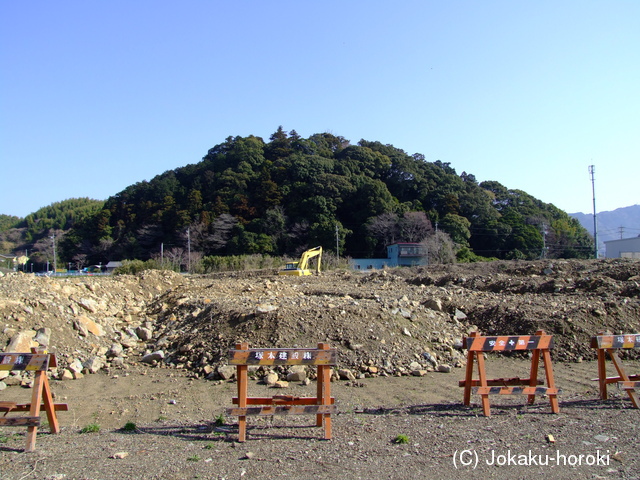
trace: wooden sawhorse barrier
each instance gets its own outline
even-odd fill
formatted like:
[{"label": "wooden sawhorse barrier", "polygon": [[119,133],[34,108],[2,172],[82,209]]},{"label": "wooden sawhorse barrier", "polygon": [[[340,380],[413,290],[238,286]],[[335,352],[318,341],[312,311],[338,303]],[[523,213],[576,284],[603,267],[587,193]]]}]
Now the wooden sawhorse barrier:
[{"label": "wooden sawhorse barrier", "polygon": [[[40,353],[0,353],[0,371],[35,371],[31,403],[25,404],[18,404],[14,402],[0,401],[0,412],[5,411],[4,417],[0,417],[0,426],[24,426],[28,427],[25,451],[30,452],[35,451],[37,429],[40,425],[40,412],[42,408],[46,413],[51,433],[59,433],[60,429],[57,417],[56,411],[68,411],[67,404],[54,404],[47,376],[48,367],[56,367],[56,359],[54,354]],[[28,412],[29,416],[13,417],[7,417],[8,412]]]},{"label": "wooden sawhorse barrier", "polygon": [[[233,399],[233,403],[238,407],[227,409],[227,415],[238,416],[239,434],[239,442],[246,442],[246,415],[259,415],[264,416],[275,415],[316,414],[316,426],[324,426],[324,439],[331,440],[331,414],[337,412],[335,401],[330,392],[330,367],[336,364],[337,353],[335,348],[331,349],[326,343],[319,343],[317,349],[307,348],[249,348],[247,343],[238,343],[235,349],[229,351],[229,364],[237,366],[237,388],[238,396]],[[248,397],[248,365],[317,365],[317,397],[298,397],[283,395],[279,395],[272,397]]]},{"label": "wooden sawhorse barrier", "polygon": [[[478,332],[471,332],[470,336],[464,339],[464,344],[468,351],[465,380],[459,382],[459,386],[464,387],[464,404],[469,406],[472,392],[481,396],[484,416],[490,416],[489,394],[500,394],[504,395],[515,394],[528,395],[528,403],[533,404],[536,395],[549,395],[552,413],[559,413],[559,406],[557,396],[560,392],[555,386],[550,354],[550,350],[553,345],[552,335],[546,335],[544,331],[538,330],[535,335],[527,336],[480,336]],[[513,351],[532,350],[530,378],[511,378],[487,379],[485,367],[484,352]],[[541,355],[543,360],[547,383],[547,387],[541,386],[543,382],[538,379],[538,368]],[[479,378],[473,379],[474,362],[477,362]]]},{"label": "wooden sawhorse barrier", "polygon": [[[625,371],[618,354],[618,349],[636,349],[640,348],[640,334],[628,334],[614,335],[609,332],[599,332],[598,335],[591,338],[591,347],[597,349],[598,374],[600,397],[604,401],[608,398],[607,389],[607,384],[616,383],[618,387],[625,390],[630,398],[634,408],[640,408],[640,404],[637,390],[640,390],[640,375],[628,375]],[[606,366],[606,357],[608,354],[619,376],[611,377],[607,377]]]}]

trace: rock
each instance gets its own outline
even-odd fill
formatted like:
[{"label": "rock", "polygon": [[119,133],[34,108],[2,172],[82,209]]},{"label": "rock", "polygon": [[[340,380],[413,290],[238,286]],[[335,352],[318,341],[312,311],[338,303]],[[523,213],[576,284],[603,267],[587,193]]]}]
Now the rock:
[{"label": "rock", "polygon": [[280,380],[276,382],[275,383],[273,386],[275,388],[289,388],[289,382]]},{"label": "rock", "polygon": [[142,363],[153,364],[151,363],[162,361],[165,357],[165,353],[161,350],[144,355],[141,360]]},{"label": "rock", "polygon": [[266,385],[271,386],[275,385],[276,381],[277,383],[279,379],[278,373],[271,372],[269,373],[263,377],[263,380]]},{"label": "rock", "polygon": [[122,334],[120,341],[121,345],[126,348],[132,348],[136,347],[139,341],[138,337],[125,334]]},{"label": "rock", "polygon": [[402,329],[404,330],[402,331],[403,335],[410,337],[412,336],[409,330],[406,327]]},{"label": "rock", "polygon": [[107,358],[118,357],[123,353],[124,347],[119,343],[113,343],[109,349],[106,353]]},{"label": "rock", "polygon": [[80,322],[76,319],[73,323],[73,328],[77,331],[79,335],[84,337],[88,336],[88,330],[84,324]]},{"label": "rock", "polygon": [[452,367],[450,365],[442,364],[437,367],[437,371],[443,373],[449,373],[452,371]]},{"label": "rock", "polygon": [[111,359],[111,366],[116,367],[120,367],[124,366],[125,362],[123,357],[115,357]]},{"label": "rock", "polygon": [[79,359],[75,359],[67,367],[69,371],[73,373],[77,373],[82,371],[84,367],[82,363]]},{"label": "rock", "polygon": [[432,299],[428,300],[424,303],[425,307],[435,311],[442,312],[443,310],[443,305],[441,300],[439,299]]},{"label": "rock", "polygon": [[219,366],[217,370],[218,374],[222,380],[229,380],[235,376],[236,372],[236,367],[232,365],[227,365],[223,366]]},{"label": "rock", "polygon": [[458,309],[456,309],[454,314],[454,318],[459,321],[461,321],[467,319],[467,315],[463,312]]},{"label": "rock", "polygon": [[18,386],[22,384],[22,377],[19,375],[12,375],[4,379],[3,383],[7,386]]},{"label": "rock", "polygon": [[287,375],[287,381],[292,382],[302,382],[307,376],[306,367],[303,365],[295,365],[291,367],[289,372]]},{"label": "rock", "polygon": [[142,341],[148,341],[152,339],[153,337],[153,330],[150,328],[139,326],[135,331],[136,334],[138,338]]},{"label": "rock", "polygon": [[80,300],[76,300],[76,303],[83,308],[91,313],[95,313],[99,310],[99,306],[97,302],[95,300],[91,299],[83,298],[78,299]]},{"label": "rock", "polygon": [[339,369],[338,372],[339,378],[343,380],[355,381],[356,379],[355,375],[353,373],[350,369]]},{"label": "rock", "polygon": [[409,370],[418,370],[422,369],[422,365],[417,362],[411,362],[409,365]]},{"label": "rock", "polygon": [[256,308],[255,312],[257,313],[255,314],[264,314],[272,312],[278,309],[278,307],[273,305],[267,304],[259,304]]},{"label": "rock", "polygon": [[12,338],[5,350],[7,352],[26,353],[30,353],[32,347],[37,347],[38,345],[33,339],[36,334],[35,330],[22,330]]},{"label": "rock", "polygon": [[420,376],[420,377],[424,376],[428,373],[427,370],[419,369],[415,369],[417,370],[412,370],[411,373],[412,376]]},{"label": "rock", "polygon": [[116,452],[109,458],[116,459],[122,459],[126,458],[129,454],[128,452]]},{"label": "rock", "polygon": [[100,357],[95,356],[83,363],[84,368],[89,371],[89,373],[93,374],[97,373],[100,369],[104,367],[105,363]]},{"label": "rock", "polygon": [[51,329],[44,327],[37,330],[35,337],[32,339],[36,342],[41,346],[46,347],[50,344]]},{"label": "rock", "polygon": [[105,346],[101,346],[97,349],[96,354],[98,356],[104,358],[106,357],[106,353],[107,353],[109,349]]},{"label": "rock", "polygon": [[425,352],[422,354],[426,361],[430,363],[435,367],[437,364],[437,356],[433,353],[429,352]]},{"label": "rock", "polygon": [[5,390],[7,388],[7,384],[3,381],[0,381],[0,391]]},{"label": "rock", "polygon": [[86,316],[82,315],[75,318],[76,322],[89,332],[96,336],[101,337],[105,335],[105,332],[102,326],[98,324]]},{"label": "rock", "polygon": [[62,372],[61,376],[60,374],[60,380],[73,380],[74,378],[73,374],[69,369],[64,369]]}]

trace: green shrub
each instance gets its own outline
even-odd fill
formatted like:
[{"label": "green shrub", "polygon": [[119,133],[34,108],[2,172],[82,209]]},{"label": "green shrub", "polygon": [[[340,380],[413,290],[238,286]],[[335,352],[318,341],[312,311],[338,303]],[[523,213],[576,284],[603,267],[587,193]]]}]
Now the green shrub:
[{"label": "green shrub", "polygon": [[400,434],[396,436],[394,440],[394,443],[399,444],[408,444],[409,442],[409,438],[408,436],[403,434]]},{"label": "green shrub", "polygon": [[133,432],[137,431],[137,427],[135,423],[131,422],[127,422],[122,429],[122,431],[127,432]]},{"label": "green shrub", "polygon": [[91,423],[93,424],[89,424],[81,429],[79,433],[96,433],[100,431],[100,427],[101,426],[96,423]]}]

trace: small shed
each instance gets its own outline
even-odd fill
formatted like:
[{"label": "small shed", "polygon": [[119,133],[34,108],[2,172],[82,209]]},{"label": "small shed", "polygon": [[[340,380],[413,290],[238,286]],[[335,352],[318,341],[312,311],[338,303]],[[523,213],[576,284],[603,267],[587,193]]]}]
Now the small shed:
[{"label": "small shed", "polygon": [[114,270],[119,267],[122,266],[123,263],[120,261],[109,261],[106,265],[106,272],[109,273],[113,273]]}]

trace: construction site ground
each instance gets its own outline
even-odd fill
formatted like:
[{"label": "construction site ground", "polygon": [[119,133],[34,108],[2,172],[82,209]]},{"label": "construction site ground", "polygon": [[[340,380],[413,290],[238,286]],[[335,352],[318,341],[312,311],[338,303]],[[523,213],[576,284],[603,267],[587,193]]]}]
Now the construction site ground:
[{"label": "construction site ground", "polygon": [[[49,350],[56,353],[59,363],[50,380],[56,402],[68,403],[69,411],[59,413],[61,434],[49,435],[44,415],[35,452],[24,453],[26,427],[0,427],[0,479],[98,479],[383,478],[555,478],[640,478],[640,410],[633,408],[627,394],[611,385],[608,401],[599,401],[595,355],[588,340],[600,330],[636,334],[640,329],[640,262],[602,260],[598,261],[510,262],[403,269],[361,274],[342,272],[302,278],[277,276],[276,272],[247,272],[194,277],[159,271],[124,277],[46,278],[12,274],[0,278],[0,311],[4,324],[0,337],[4,349],[19,337],[45,331]],[[227,350],[240,340],[257,347],[313,346],[324,341],[339,349],[332,390],[339,413],[333,416],[333,438],[325,442],[313,416],[248,417],[248,441],[237,443],[236,418],[225,415],[237,386],[227,367]],[[464,378],[465,352],[461,337],[474,328],[485,334],[528,335],[541,328],[554,335],[553,366],[560,397],[560,414],[552,414],[547,397],[528,405],[524,396],[491,396],[492,417],[483,417],[477,396],[465,407],[458,382]],[[488,354],[487,371],[490,378],[528,377],[530,361],[526,354]],[[283,390],[262,383],[268,369],[253,371],[249,394],[256,396],[288,395],[315,396],[315,383],[290,382]],[[6,382],[0,400],[29,401],[30,389]],[[640,373],[637,353],[622,355],[629,373]],[[83,372],[74,373],[77,362],[84,365]],[[275,368],[283,381],[288,371]]]}]

